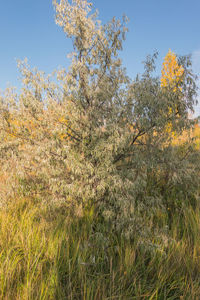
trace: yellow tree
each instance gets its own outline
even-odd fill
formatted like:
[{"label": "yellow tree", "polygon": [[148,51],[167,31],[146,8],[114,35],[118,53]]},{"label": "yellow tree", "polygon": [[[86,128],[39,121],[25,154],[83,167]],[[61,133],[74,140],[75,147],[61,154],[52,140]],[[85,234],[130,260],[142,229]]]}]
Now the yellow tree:
[{"label": "yellow tree", "polygon": [[183,81],[184,68],[180,65],[178,63],[176,55],[170,49],[165,57],[163,64],[161,74],[162,72],[161,81],[161,87],[170,87],[173,91],[174,92],[181,91],[181,84]]},{"label": "yellow tree", "polygon": [[[183,66],[179,65],[177,59],[175,52],[174,54],[169,48],[169,50],[167,54],[164,59],[161,72],[162,76],[161,77],[161,87],[165,89],[169,89],[170,93],[172,91],[173,94],[175,94],[179,97],[180,97],[182,93],[181,83],[182,85],[183,79],[184,70]],[[172,125],[170,121],[167,126],[167,131],[173,134],[171,135],[175,135],[174,134],[171,129],[172,129]],[[172,107],[169,107],[169,118],[171,114],[172,115],[173,110]],[[175,113],[177,114],[178,113],[178,109],[177,104],[175,108]]]}]

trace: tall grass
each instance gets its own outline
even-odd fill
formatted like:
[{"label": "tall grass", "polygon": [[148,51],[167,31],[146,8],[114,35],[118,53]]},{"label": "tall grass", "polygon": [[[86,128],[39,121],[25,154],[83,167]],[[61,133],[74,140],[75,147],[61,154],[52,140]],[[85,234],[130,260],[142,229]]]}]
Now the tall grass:
[{"label": "tall grass", "polygon": [[[8,206],[0,211],[0,299],[18,300],[29,299],[74,299],[95,299],[200,299],[200,209],[190,207],[181,214],[175,214],[173,218],[170,231],[167,238],[164,235],[160,238],[153,239],[148,245],[143,244],[139,236],[135,234],[132,240],[127,241],[109,231],[105,224],[95,224],[101,226],[99,231],[93,228],[94,222],[90,215],[76,220],[69,218],[64,208],[54,209],[43,206],[36,200],[28,198],[21,198],[11,202]],[[167,226],[168,217],[157,210],[157,218],[159,222],[152,221],[152,230],[162,221],[162,226]]]}]

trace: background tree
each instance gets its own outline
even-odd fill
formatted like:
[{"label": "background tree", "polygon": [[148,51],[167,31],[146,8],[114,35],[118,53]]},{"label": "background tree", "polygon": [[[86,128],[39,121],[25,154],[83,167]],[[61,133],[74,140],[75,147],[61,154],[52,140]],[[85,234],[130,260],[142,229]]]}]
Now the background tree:
[{"label": "background tree", "polygon": [[172,91],[177,92],[178,88],[181,92],[181,84],[183,80],[184,68],[180,65],[178,64],[176,56],[170,49],[166,56],[163,63],[161,82],[161,86],[163,87],[167,87],[169,86],[174,90]]}]

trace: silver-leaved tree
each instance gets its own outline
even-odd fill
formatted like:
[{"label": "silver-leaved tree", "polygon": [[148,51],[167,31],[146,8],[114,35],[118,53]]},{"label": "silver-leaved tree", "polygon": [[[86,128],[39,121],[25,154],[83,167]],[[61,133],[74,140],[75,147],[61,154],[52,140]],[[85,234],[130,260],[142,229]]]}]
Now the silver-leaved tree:
[{"label": "silver-leaved tree", "polygon": [[96,217],[100,216],[104,221],[109,222],[112,228],[131,236],[131,231],[144,229],[144,215],[147,219],[155,207],[167,208],[165,201],[165,190],[175,189],[177,183],[194,185],[196,181],[197,164],[193,163],[193,154],[192,145],[185,142],[181,147],[173,145],[173,137],[192,127],[195,121],[188,119],[188,111],[193,109],[196,92],[195,79],[190,69],[190,58],[181,56],[178,61],[181,68],[181,80],[177,89],[162,85],[160,79],[152,76],[155,67],[154,63],[157,53],[146,59],[144,75],[132,81],[127,75],[118,54],[127,31],[125,18],[121,21],[114,19],[104,25],[97,19],[98,14],[92,10],[93,5],[86,0],[55,0],[56,23],[62,27],[67,37],[71,39],[74,51],[71,55],[71,65],[68,71],[64,70],[55,71],[54,76],[47,76],[42,72],[30,69],[26,62],[19,62],[23,83],[23,87],[19,95],[9,88],[1,97],[0,108],[1,117],[0,122],[0,155],[1,171],[4,175],[5,188],[1,192],[2,201],[19,192],[35,197],[51,205],[65,205],[75,214],[81,216],[91,209]]}]

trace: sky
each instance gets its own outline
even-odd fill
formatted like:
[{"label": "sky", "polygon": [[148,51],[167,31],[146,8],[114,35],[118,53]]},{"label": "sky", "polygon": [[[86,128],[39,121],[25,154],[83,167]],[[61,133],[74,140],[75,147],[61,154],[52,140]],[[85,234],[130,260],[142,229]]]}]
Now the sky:
[{"label": "sky", "polygon": [[[200,0],[122,0],[91,0],[96,8],[99,12],[99,17],[103,23],[107,22],[114,16],[119,18],[124,14],[128,16],[129,20],[128,26],[129,30],[121,55],[125,67],[129,76],[134,78],[137,73],[142,73],[143,69],[143,62],[148,54],[152,54],[156,50],[159,54],[157,63],[159,75],[163,60],[169,49],[178,54],[182,55],[191,54],[193,62],[193,70],[200,77],[200,19],[199,15],[200,9]],[[26,56],[31,67],[35,67],[48,73],[59,67],[68,67],[70,62],[67,58],[67,54],[72,50],[71,40],[67,39],[61,28],[55,24],[55,12],[51,0],[0,0],[0,89],[3,90],[8,86],[15,86],[20,89],[20,75],[17,69],[17,59],[23,60]],[[200,103],[196,109],[196,114],[200,116]]]}]

